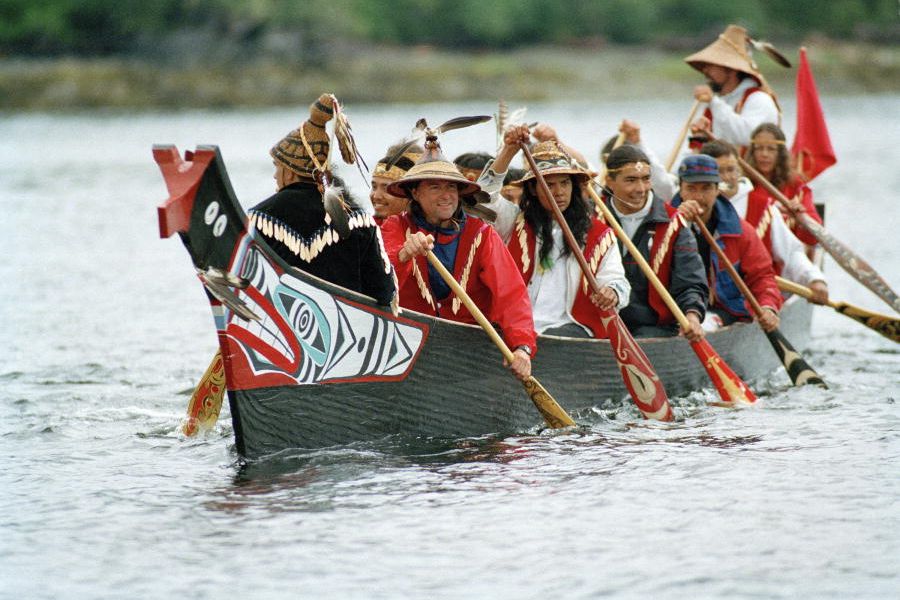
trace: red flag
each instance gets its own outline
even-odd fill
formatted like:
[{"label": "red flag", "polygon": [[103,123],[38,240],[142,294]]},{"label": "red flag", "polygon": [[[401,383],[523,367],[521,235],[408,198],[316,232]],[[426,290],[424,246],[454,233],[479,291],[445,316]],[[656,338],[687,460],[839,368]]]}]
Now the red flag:
[{"label": "red flag", "polygon": [[800,47],[800,61],[796,84],[797,110],[797,123],[796,132],[791,152],[794,158],[798,172],[804,180],[809,181],[826,169],[836,163],[837,159],[832,147],[814,79],[806,57],[806,48]]}]

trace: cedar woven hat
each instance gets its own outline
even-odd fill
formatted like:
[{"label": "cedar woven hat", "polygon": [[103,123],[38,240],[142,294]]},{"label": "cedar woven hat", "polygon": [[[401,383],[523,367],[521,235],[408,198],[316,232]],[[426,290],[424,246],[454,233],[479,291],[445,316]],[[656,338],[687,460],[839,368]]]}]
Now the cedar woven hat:
[{"label": "cedar woven hat", "polygon": [[[532,154],[537,168],[543,176],[559,174],[568,174],[576,176],[582,184],[590,180],[591,176],[582,169],[575,165],[571,157],[561,149],[556,141],[551,140],[536,144],[532,150]],[[529,167],[524,176],[512,184],[521,184],[535,178],[535,174]]]},{"label": "cedar woven hat", "polygon": [[720,178],[718,164],[715,159],[710,156],[704,154],[688,155],[682,162],[678,170],[679,181],[688,182],[705,182],[716,183],[720,182]]},{"label": "cedar woven hat", "polygon": [[481,191],[480,185],[467,179],[454,164],[446,159],[437,140],[436,135],[428,135],[425,144],[425,152],[413,166],[399,179],[391,183],[387,188],[387,192],[396,196],[406,197],[408,189],[420,181],[434,179],[454,182],[458,184],[460,198],[471,206],[477,202],[473,195]]},{"label": "cedar woven hat", "polygon": [[386,156],[377,163],[370,177],[379,177],[395,181],[404,176],[415,164],[422,156],[422,151],[415,151],[410,149],[402,153],[400,157],[393,162],[393,164],[389,164],[390,157]]},{"label": "cedar woven hat", "polygon": [[348,122],[334,94],[323,93],[309,108],[310,117],[271,148],[270,153],[273,159],[302,178],[317,181],[317,175],[329,170],[330,137],[325,124],[337,115],[334,131],[342,158],[348,164],[353,164],[358,155]]}]

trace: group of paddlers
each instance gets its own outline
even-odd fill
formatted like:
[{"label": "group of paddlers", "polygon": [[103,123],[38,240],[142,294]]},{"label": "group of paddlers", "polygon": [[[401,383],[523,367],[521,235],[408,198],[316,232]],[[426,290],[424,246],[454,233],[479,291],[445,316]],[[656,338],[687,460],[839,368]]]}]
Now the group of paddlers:
[{"label": "group of paddlers", "polygon": [[[277,193],[249,211],[256,232],[286,263],[342,286],[374,297],[378,302],[461,322],[474,323],[473,315],[433,263],[435,256],[513,349],[509,367],[521,380],[529,377],[538,334],[607,338],[601,311],[616,310],[635,338],[680,335],[694,341],[720,326],[755,318],[765,331],[776,329],[783,300],[774,276],[781,274],[812,289],[814,302],[827,302],[825,276],[809,258],[816,240],[797,227],[762,186],[754,187],[740,172],[741,156],[793,202],[792,207],[820,221],[809,190],[792,171],[776,98],[752,59],[745,30],[731,25],[716,41],[685,60],[707,78],[708,84],[695,87],[694,98],[708,107],[691,126],[692,142],[673,174],[641,143],[638,124],[623,120],[619,144],[607,143],[599,173],[577,151],[559,140],[549,124],[506,126],[497,155],[465,154],[452,163],[443,156],[436,131],[423,124],[424,143],[391,147],[372,172],[370,198],[375,215],[354,203],[345,190],[335,209],[334,197],[343,183],[330,173],[328,120],[345,119],[333,95],[324,94],[311,106],[309,119],[272,147]],[[717,252],[698,230],[704,224],[764,310],[755,315]],[[607,218],[615,219],[654,273],[648,274],[616,235]],[[659,278],[686,319],[677,319],[649,278]],[[569,229],[597,284],[590,283],[565,236]],[[512,161],[524,147],[533,159],[533,167],[511,168]],[[336,133],[342,148],[355,146],[341,131]],[[555,203],[565,222],[555,220]]]}]

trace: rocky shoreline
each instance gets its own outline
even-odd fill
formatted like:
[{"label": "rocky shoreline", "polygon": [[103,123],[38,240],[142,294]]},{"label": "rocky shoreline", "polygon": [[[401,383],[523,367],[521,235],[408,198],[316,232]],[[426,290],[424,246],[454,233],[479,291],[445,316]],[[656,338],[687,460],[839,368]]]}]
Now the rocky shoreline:
[{"label": "rocky shoreline", "polygon": [[[0,59],[0,111],[45,111],[107,108],[120,109],[248,108],[291,105],[322,90],[333,90],[346,102],[366,103],[456,101],[505,98],[511,101],[542,101],[565,95],[569,99],[617,99],[652,94],[656,97],[681,97],[699,78],[682,61],[683,53],[625,47],[575,48],[534,48],[505,53],[454,53],[426,47],[403,48],[371,47],[342,56],[334,56],[321,66],[265,59],[204,64],[189,61],[160,63],[136,59]],[[807,45],[812,66],[822,94],[833,95],[894,92],[900,90],[900,46],[825,42]],[[761,57],[758,62],[774,87],[786,94],[792,92],[796,69],[784,69]],[[795,59],[797,48],[782,48]]]}]

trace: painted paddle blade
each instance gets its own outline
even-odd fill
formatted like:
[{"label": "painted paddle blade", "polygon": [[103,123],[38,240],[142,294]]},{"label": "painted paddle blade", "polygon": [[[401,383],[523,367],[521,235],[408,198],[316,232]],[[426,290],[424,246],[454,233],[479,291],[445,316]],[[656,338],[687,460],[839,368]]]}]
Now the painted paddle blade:
[{"label": "painted paddle blade", "polygon": [[827,389],[828,387],[824,381],[819,375],[792,346],[778,329],[776,330],[769,332],[764,332],[769,340],[795,386],[811,384]]},{"label": "painted paddle blade", "polygon": [[674,416],[662,383],[645,354],[615,311],[600,311],[601,317],[623,380],[635,404],[645,418],[670,422]]},{"label": "painted paddle blade", "polygon": [[821,225],[803,212],[798,216],[801,224],[808,230],[843,269],[887,303],[897,312],[900,313],[900,299],[883,278],[861,257],[844,244],[835,238]]},{"label": "painted paddle blade", "polygon": [[540,383],[535,377],[529,377],[527,380],[522,382],[524,387],[535,406],[541,414],[549,427],[556,429],[575,425],[575,422]]},{"label": "painted paddle blade", "polygon": [[690,344],[697,355],[723,401],[725,406],[751,405],[756,402],[757,398],[745,383],[730,367],[711,346],[707,340],[703,339]]},{"label": "painted paddle blade", "polygon": [[900,343],[900,319],[869,311],[853,305],[842,302],[837,302],[832,305],[836,311],[861,323],[896,343]]},{"label": "painted paddle blade", "polygon": [[188,406],[186,419],[182,427],[183,434],[191,438],[201,430],[205,431],[213,428],[218,418],[222,405],[225,389],[225,378],[224,363],[220,349],[218,350],[194,391]]}]

